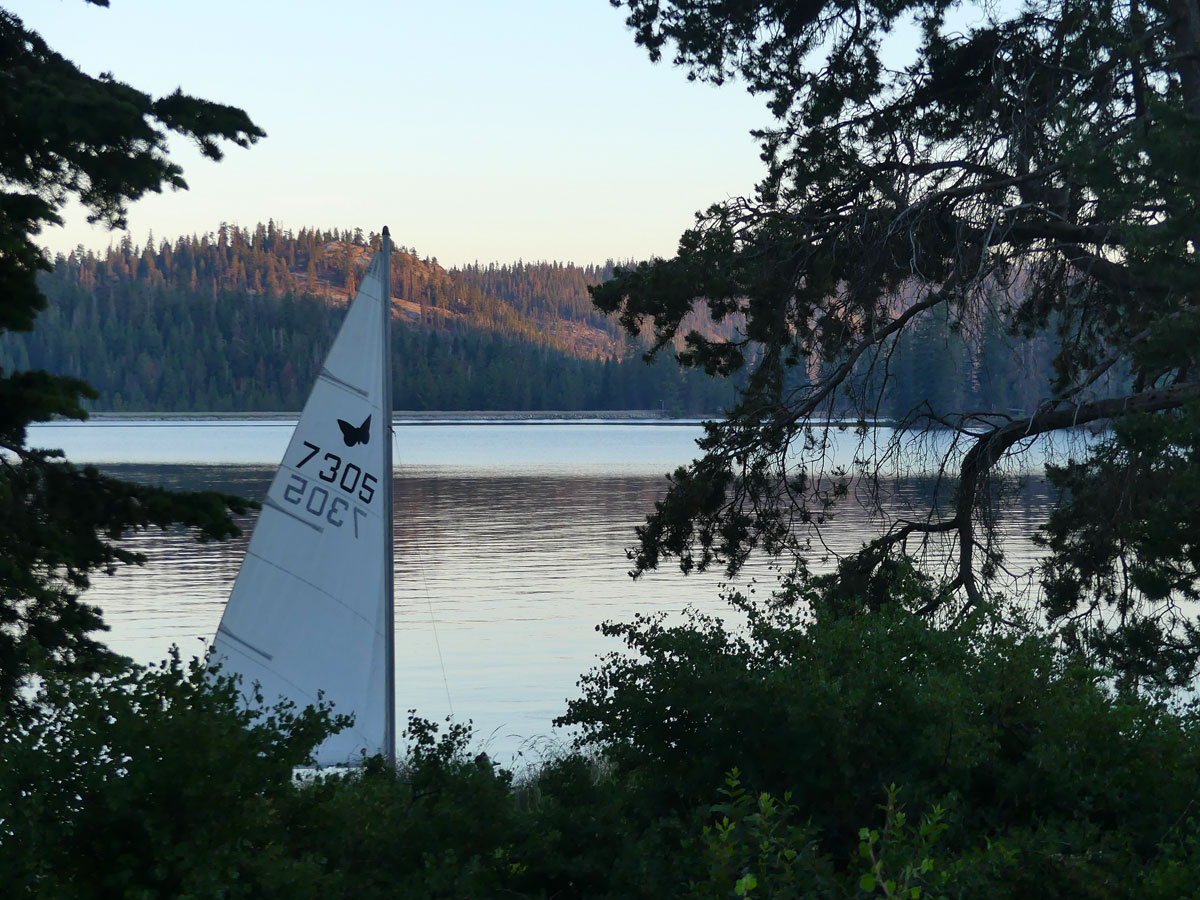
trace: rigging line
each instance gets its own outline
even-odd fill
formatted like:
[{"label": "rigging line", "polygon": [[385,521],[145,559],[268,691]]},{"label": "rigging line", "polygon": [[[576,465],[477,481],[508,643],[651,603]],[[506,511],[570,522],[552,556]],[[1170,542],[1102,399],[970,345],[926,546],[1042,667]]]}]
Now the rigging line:
[{"label": "rigging line", "polygon": [[[424,555],[425,549],[422,542],[418,541],[416,545],[417,568],[420,574],[429,612],[437,655],[442,675],[450,716],[454,715],[453,704],[440,641],[437,624],[426,574]],[[389,430],[393,444],[393,459],[398,462],[400,446],[393,423]]]}]

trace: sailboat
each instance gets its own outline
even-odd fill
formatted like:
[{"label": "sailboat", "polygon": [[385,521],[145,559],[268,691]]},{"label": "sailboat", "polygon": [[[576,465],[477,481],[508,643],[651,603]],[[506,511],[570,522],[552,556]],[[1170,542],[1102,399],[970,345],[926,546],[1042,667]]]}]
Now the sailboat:
[{"label": "sailboat", "polygon": [[309,397],[268,492],[214,640],[210,660],[219,663],[221,675],[238,674],[247,696],[255,684],[268,705],[285,698],[301,708],[325,700],[337,714],[353,714],[354,725],[328,739],[314,751],[317,765],[347,765],[377,753],[394,763],[396,742],[394,679],[393,549],[390,339],[390,235],[384,226],[381,248],[373,257]]}]

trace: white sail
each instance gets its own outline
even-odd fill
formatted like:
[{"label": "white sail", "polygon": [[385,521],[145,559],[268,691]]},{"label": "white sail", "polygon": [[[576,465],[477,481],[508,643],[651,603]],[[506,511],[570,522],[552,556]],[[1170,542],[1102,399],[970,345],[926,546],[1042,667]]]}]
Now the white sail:
[{"label": "white sail", "polygon": [[323,699],[333,704],[335,713],[353,713],[355,724],[318,747],[316,762],[322,765],[354,763],[365,753],[391,755],[394,738],[386,707],[391,699],[391,538],[390,390],[385,380],[384,294],[387,283],[385,250],[375,255],[320,373],[269,491],[215,638],[212,657],[226,674],[239,674],[247,696],[256,682],[267,705],[286,697],[302,708]]}]

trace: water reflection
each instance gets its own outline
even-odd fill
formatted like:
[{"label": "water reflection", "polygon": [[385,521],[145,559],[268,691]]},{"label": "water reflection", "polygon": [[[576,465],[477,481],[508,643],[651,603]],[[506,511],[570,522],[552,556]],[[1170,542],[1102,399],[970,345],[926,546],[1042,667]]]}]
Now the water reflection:
[{"label": "water reflection", "polygon": [[[401,469],[395,481],[396,609],[399,705],[432,718],[471,718],[494,754],[506,761],[525,739],[550,734],[550,719],[561,713],[579,675],[591,666],[596,655],[615,648],[594,630],[603,620],[629,620],[635,613],[681,609],[690,604],[715,613],[722,612],[719,572],[685,577],[670,569],[630,581],[624,549],[664,488],[662,477],[645,474],[521,474],[454,467]],[[87,598],[103,609],[114,648],[144,662],[161,658],[172,643],[188,654],[201,652],[215,629],[247,543],[247,537],[219,544],[198,544],[185,535],[149,533],[135,537],[129,544],[148,557],[147,565],[97,579]],[[274,470],[261,466],[106,466],[121,477],[178,488],[215,490],[263,498]],[[1027,478],[998,524],[1009,557],[1018,568],[1028,566],[1035,555],[1030,535],[1046,513],[1051,497],[1039,478]],[[815,546],[816,569],[829,568],[829,554],[850,552],[877,533],[879,520],[861,505],[841,507]],[[933,481],[885,484],[884,499],[894,510],[927,502]],[[769,569],[753,564],[738,583],[771,578]]]}]

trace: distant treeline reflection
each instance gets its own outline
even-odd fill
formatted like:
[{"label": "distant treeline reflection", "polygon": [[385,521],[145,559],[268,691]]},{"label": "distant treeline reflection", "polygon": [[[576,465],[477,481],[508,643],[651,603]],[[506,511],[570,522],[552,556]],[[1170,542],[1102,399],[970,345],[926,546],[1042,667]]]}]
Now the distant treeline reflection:
[{"label": "distant treeline reflection", "polygon": [[[526,566],[521,554],[537,556],[547,539],[542,530],[555,532],[555,553],[569,558],[578,552],[595,553],[598,547],[579,548],[577,542],[607,544],[614,561],[634,541],[633,526],[640,523],[666,488],[664,478],[645,475],[568,475],[429,472],[404,473],[402,469],[395,482],[397,544],[454,560],[488,545],[490,554],[504,551]],[[869,492],[862,484],[832,510],[829,519],[813,533],[807,560],[813,571],[829,571],[841,555],[853,553],[896,519],[912,518],[918,511],[946,514],[953,502],[953,484],[925,474],[877,481]],[[1028,572],[1040,554],[1032,539],[1037,524],[1044,521],[1055,498],[1052,486],[1038,473],[999,479],[993,489],[1003,494],[1002,512],[993,522],[997,549],[1015,572]],[[275,473],[269,466],[105,465],[104,470],[130,480],[184,490],[214,490],[262,500]],[[178,534],[146,533],[135,538],[137,544],[187,556],[240,556],[257,514],[253,513],[239,521],[246,534],[229,549],[205,548]],[[752,558],[745,576],[772,579],[780,566]],[[908,550],[939,555],[947,551],[936,538],[924,549],[915,537]],[[553,522],[553,527],[531,528],[532,521]]]}]

